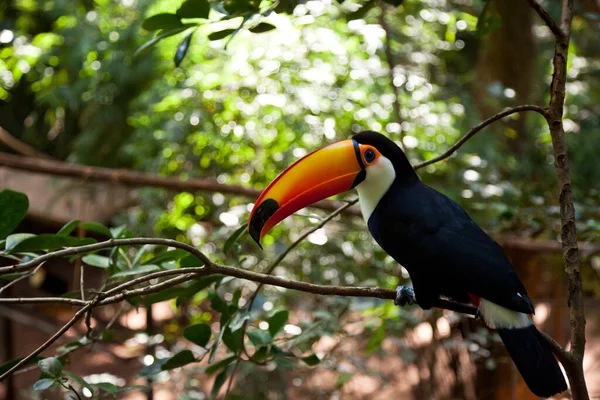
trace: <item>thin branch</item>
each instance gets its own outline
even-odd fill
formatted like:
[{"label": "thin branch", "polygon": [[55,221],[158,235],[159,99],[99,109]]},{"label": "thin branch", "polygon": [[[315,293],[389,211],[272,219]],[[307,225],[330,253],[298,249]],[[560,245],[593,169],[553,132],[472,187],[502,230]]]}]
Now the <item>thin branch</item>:
[{"label": "thin branch", "polygon": [[48,253],[24,263],[17,264],[6,267],[0,267],[0,274],[10,273],[29,269],[34,267],[42,262],[57,258],[80,254],[110,248],[121,246],[150,244],[157,245],[162,245],[182,249],[194,255],[207,264],[211,263],[211,260],[196,248],[192,246],[172,239],[154,238],[131,238],[129,239],[111,239],[106,241],[78,247],[72,247]]},{"label": "thin branch", "polygon": [[555,36],[557,39],[561,39],[565,36],[565,32],[558,26],[554,20],[549,14],[541,5],[537,0],[528,0],[531,6],[537,13],[545,23]]},{"label": "thin branch", "polygon": [[36,274],[37,271],[42,267],[44,263],[40,263],[31,273],[28,273],[8,283],[4,286],[0,288],[0,295],[11,286],[17,283],[18,282],[28,278]]},{"label": "thin branch", "polygon": [[12,135],[6,130],[0,126],[0,141],[13,150],[21,154],[32,157],[47,159],[53,159],[50,156],[39,151],[33,147],[28,144],[23,142],[16,138]]},{"label": "thin branch", "polygon": [[89,302],[89,303],[76,312],[69,322],[68,322],[58,331],[50,338],[35,350],[27,356],[23,358],[11,368],[1,375],[0,376],[0,381],[2,381],[22,366],[28,363],[32,359],[38,355],[50,346],[72,327],[74,325],[75,325],[84,314],[95,305],[95,302]]},{"label": "thin branch", "polygon": [[88,303],[78,299],[65,298],[57,297],[32,297],[30,298],[0,298],[0,304],[59,304],[63,304],[77,306],[84,306]]},{"label": "thin branch", "polygon": [[534,105],[522,105],[520,106],[512,107],[496,114],[485,120],[471,129],[459,140],[445,152],[439,156],[433,158],[429,160],[416,164],[413,168],[418,169],[445,159],[449,157],[473,136],[487,126],[496,121],[515,113],[526,111],[533,111],[538,113],[545,117],[546,117],[546,110],[540,106]]},{"label": "thin branch", "polygon": [[[114,169],[73,164],[57,161],[30,157],[26,157],[0,152],[0,165],[8,168],[40,173],[55,176],[62,176],[82,179],[89,182],[110,182],[124,185],[131,188],[148,187],[153,187],[179,191],[199,191],[218,192],[226,194],[242,196],[255,199],[260,195],[261,191],[236,185],[222,184],[215,180],[194,178],[186,180],[176,176],[162,176],[123,169]],[[339,206],[339,202],[327,201],[320,201],[312,206],[328,211],[333,211]]]},{"label": "thin branch", "polygon": [[573,359],[568,351],[567,351],[557,342],[548,334],[544,331],[538,330],[542,336],[547,341],[551,348],[553,352],[566,369],[573,361]]},{"label": "thin branch", "polygon": [[550,88],[550,102],[545,114],[546,119],[550,132],[554,154],[555,171],[559,188],[559,198],[561,222],[561,240],[563,251],[564,267],[568,282],[568,303],[570,314],[571,336],[571,348],[569,355],[571,362],[563,363],[570,383],[571,393],[574,400],[585,400],[589,399],[583,368],[583,361],[586,343],[583,286],[580,268],[580,258],[577,240],[576,220],[565,140],[564,126],[562,122],[566,91],[568,50],[569,46],[573,13],[573,0],[562,0],[562,7],[560,29],[556,27],[554,23],[536,1],[529,0],[531,5],[545,21],[555,34],[555,48],[553,60],[553,73]]}]

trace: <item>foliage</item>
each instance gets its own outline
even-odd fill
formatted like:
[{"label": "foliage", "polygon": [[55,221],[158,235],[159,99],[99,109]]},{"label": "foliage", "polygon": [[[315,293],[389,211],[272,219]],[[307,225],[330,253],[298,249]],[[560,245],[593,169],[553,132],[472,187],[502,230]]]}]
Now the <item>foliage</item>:
[{"label": "foliage", "polygon": [[[389,33],[380,28],[381,2],[215,1],[155,1],[59,0],[52,2],[10,1],[0,6],[0,124],[19,139],[56,158],[84,164],[131,168],[179,178],[214,177],[220,182],[261,189],[286,166],[313,149],[363,129],[380,130],[403,144],[413,161],[429,159],[441,153],[481,117],[471,91],[481,42],[503,22],[480,1],[384,1]],[[348,337],[344,326],[357,311],[362,316],[367,350],[377,352],[385,337],[401,337],[430,313],[417,318],[384,302],[307,296],[266,287],[249,307],[255,285],[218,276],[198,278],[160,292],[127,299],[132,308],[169,300],[177,307],[176,316],[160,334],[163,354],[140,371],[140,376],[158,379],[169,376],[186,386],[202,372],[214,377],[213,397],[234,371],[237,359],[244,359],[238,371],[257,383],[241,389],[262,398],[273,388],[260,383],[273,365],[279,371],[308,368],[320,361],[311,348],[320,337]],[[77,246],[106,238],[124,238],[151,233],[193,244],[215,261],[246,270],[268,271],[271,261],[325,214],[311,210],[285,221],[264,238],[266,252],[261,252],[243,231],[251,201],[237,196],[143,189],[137,206],[115,218],[113,229],[98,223],[73,221],[56,234],[14,232],[28,208],[23,196],[5,190],[0,195],[0,241],[5,259],[34,257],[65,246]],[[528,116],[524,123],[530,135],[519,155],[511,150],[515,134],[509,119],[470,141],[451,161],[433,165],[420,172],[423,179],[457,200],[489,231],[555,239],[559,217],[548,133],[540,116]],[[580,230],[585,241],[600,235],[599,204],[600,173],[595,162],[600,122],[598,64],[594,58],[599,40],[583,17],[576,18],[570,56],[567,117],[566,122]],[[310,235],[273,270],[276,275],[319,284],[393,287],[408,280],[406,272],[373,244],[361,219],[343,217]],[[92,252],[81,257],[85,268],[101,268],[111,286],[154,272],[201,266],[199,260],[179,250],[148,246]],[[538,40],[531,103],[545,104],[552,42],[541,26],[533,26]],[[42,377],[38,387],[70,385],[113,394],[119,388],[106,382],[90,388],[63,369],[61,375]],[[488,100],[498,110],[515,102],[512,88],[497,83],[486,88]],[[386,34],[396,63],[391,83],[385,51]],[[91,345],[92,341],[81,337],[67,351]],[[75,228],[85,229],[93,238],[78,239]],[[393,113],[394,101],[401,105],[400,122]],[[409,361],[416,356],[408,350],[401,355]],[[392,84],[401,90],[396,100]],[[251,358],[243,354],[242,339]],[[340,365],[325,356],[328,365]],[[181,376],[174,371],[185,365]]]}]

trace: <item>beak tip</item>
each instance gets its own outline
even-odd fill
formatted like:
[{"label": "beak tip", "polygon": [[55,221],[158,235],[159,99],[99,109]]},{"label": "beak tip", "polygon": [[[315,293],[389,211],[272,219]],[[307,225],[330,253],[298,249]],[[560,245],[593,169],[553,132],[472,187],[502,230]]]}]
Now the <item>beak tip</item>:
[{"label": "beak tip", "polygon": [[251,231],[251,235],[252,239],[256,242],[261,249],[262,250],[263,248],[260,242],[260,235],[255,231]]},{"label": "beak tip", "polygon": [[262,202],[253,212],[250,219],[249,224],[249,232],[251,236],[261,249],[263,249],[261,243],[261,234],[264,227],[267,222],[279,208],[279,204],[274,199],[268,198]]}]

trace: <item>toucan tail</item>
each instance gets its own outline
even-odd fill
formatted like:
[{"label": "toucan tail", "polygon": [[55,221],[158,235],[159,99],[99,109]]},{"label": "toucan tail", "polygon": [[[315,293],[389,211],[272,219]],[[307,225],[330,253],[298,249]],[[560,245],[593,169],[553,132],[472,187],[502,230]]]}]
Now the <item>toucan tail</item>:
[{"label": "toucan tail", "polygon": [[496,328],[504,344],[521,375],[531,391],[538,396],[546,398],[567,390],[567,385],[565,379],[556,359],[553,354],[549,345],[539,332],[534,325],[522,328]]}]

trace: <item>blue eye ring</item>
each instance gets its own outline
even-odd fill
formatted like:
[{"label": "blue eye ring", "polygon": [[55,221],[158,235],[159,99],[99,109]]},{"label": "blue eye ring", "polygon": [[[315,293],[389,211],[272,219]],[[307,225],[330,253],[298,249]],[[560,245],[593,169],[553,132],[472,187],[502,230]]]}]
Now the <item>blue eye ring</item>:
[{"label": "blue eye ring", "polygon": [[367,149],[364,153],[364,159],[366,163],[371,163],[375,160],[376,156],[375,152],[371,149]]}]

